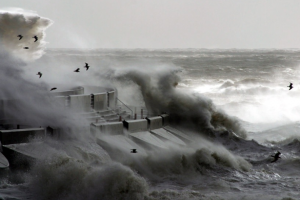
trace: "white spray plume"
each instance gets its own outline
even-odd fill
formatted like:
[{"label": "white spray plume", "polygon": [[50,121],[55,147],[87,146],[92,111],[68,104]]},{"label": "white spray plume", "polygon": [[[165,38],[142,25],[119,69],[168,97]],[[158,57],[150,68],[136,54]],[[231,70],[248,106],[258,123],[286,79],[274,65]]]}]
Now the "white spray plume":
[{"label": "white spray plume", "polygon": [[[15,57],[21,59],[25,61],[32,61],[39,58],[43,55],[46,42],[44,41],[45,35],[45,31],[52,23],[52,21],[46,18],[41,17],[35,13],[16,8],[12,9],[0,9],[0,45],[5,48],[7,52],[12,52]],[[38,40],[35,42],[34,36],[38,36]],[[23,39],[19,39],[18,35],[22,35]],[[28,50],[23,48],[28,47]]]}]

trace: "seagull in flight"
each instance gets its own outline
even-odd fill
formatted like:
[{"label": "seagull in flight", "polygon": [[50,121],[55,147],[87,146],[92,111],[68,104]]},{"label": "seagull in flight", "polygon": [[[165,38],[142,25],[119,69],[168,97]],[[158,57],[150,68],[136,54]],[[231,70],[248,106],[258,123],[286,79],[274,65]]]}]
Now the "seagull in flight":
[{"label": "seagull in flight", "polygon": [[52,87],[50,91],[58,89],[55,87],[53,89]]},{"label": "seagull in flight", "polygon": [[24,37],[21,35],[16,36],[19,37],[19,41],[20,40]]},{"label": "seagull in flight", "polygon": [[89,67],[88,63],[87,64],[86,62],[84,67],[87,69],[85,70],[88,70],[90,66]]},{"label": "seagull in flight", "polygon": [[293,83],[290,83],[290,85],[286,87],[289,87],[291,89],[289,89],[290,91],[293,87]]},{"label": "seagull in flight", "polygon": [[32,37],[36,40],[34,41],[35,43],[38,39],[38,38],[37,36]]},{"label": "seagull in flight", "polygon": [[39,79],[40,78],[42,77],[42,73],[40,72],[39,72],[35,75],[39,75]]},{"label": "seagull in flight", "polygon": [[73,71],[75,72],[81,72],[79,71],[80,69],[81,68],[77,68],[77,69]]},{"label": "seagull in flight", "polygon": [[280,158],[281,158],[280,155],[281,154],[278,150],[277,153],[273,156],[274,155],[270,156],[275,158],[274,159],[272,162],[272,163],[275,162]]}]

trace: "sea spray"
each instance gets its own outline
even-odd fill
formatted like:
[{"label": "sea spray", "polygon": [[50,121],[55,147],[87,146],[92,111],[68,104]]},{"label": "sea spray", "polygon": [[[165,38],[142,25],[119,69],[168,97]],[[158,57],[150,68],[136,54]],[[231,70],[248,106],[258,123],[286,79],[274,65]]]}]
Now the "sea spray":
[{"label": "sea spray", "polygon": [[[15,9],[12,11],[0,10],[0,45],[8,51],[12,53],[14,57],[19,58],[26,61],[33,61],[39,58],[44,54],[44,50],[46,42],[44,40],[45,35],[45,31],[52,23],[52,21],[46,18],[40,16],[34,13],[25,12],[24,10],[20,9]],[[35,42],[34,36],[38,36],[38,40]],[[19,39],[18,35],[22,35],[23,39]],[[24,49],[24,47],[28,47],[28,49]]]},{"label": "sea spray", "polygon": [[64,159],[55,158],[52,163],[43,163],[37,164],[33,171],[34,173],[29,187],[34,195],[34,199],[63,200],[85,199],[90,200],[98,199],[109,200],[114,199],[135,200],[144,199],[148,193],[148,185],[144,178],[141,177],[129,168],[117,163],[107,163],[103,165],[95,167],[91,167],[85,163],[78,160],[64,158]]},{"label": "sea spray", "polygon": [[247,136],[246,130],[242,127],[238,119],[230,116],[215,106],[211,99],[207,98],[200,94],[193,93],[190,91],[186,91],[176,88],[176,86],[180,80],[178,73],[178,69],[171,66],[165,67],[162,69],[157,70],[156,68],[163,66],[153,66],[153,71],[146,71],[140,68],[134,67],[120,70],[116,69],[114,73],[111,73],[111,79],[115,79],[121,81],[131,81],[139,86],[140,91],[136,91],[137,93],[141,93],[146,106],[150,113],[154,115],[159,115],[163,113],[168,113],[173,124],[179,125],[195,129],[200,131],[204,134],[213,133],[217,131],[221,131],[232,130],[242,138],[246,138]]},{"label": "sea spray", "polygon": [[[12,12],[1,10],[0,13],[0,47],[1,45],[0,54],[0,79],[1,115],[1,119],[8,119],[12,120],[12,123],[17,123],[31,127],[48,126],[46,125],[57,126],[63,126],[67,123],[69,123],[73,120],[67,120],[72,115],[63,111],[55,104],[55,100],[49,93],[48,89],[51,87],[41,79],[40,83],[36,83],[24,77],[24,73],[27,69],[27,63],[32,62],[41,57],[44,53],[44,48],[45,42],[44,40],[46,28],[52,23],[52,21],[34,14],[20,11],[20,10]],[[40,39],[35,43],[33,37],[36,34]],[[36,74],[40,70],[37,68],[31,71],[32,74]],[[17,35],[22,33],[23,37],[20,41]],[[29,50],[22,48],[25,46],[29,46]]]}]

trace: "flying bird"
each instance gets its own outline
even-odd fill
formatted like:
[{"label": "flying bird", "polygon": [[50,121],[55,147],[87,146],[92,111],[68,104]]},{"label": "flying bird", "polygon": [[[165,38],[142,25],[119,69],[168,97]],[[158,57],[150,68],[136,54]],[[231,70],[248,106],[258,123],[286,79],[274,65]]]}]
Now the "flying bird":
[{"label": "flying bird", "polygon": [[29,47],[24,47],[24,49],[29,49]]},{"label": "flying bird", "polygon": [[40,72],[39,72],[35,75],[39,75],[39,79],[40,78],[42,77],[42,73]]},{"label": "flying bird", "polygon": [[86,62],[84,67],[87,69],[85,70],[88,70],[90,66],[89,67],[88,63],[87,64]]},{"label": "flying bird", "polygon": [[273,156],[274,155],[270,156],[275,158],[274,159],[272,162],[272,163],[275,162],[280,158],[281,158],[280,155],[281,154],[278,150],[277,153]]},{"label": "flying bird", "polygon": [[52,87],[50,91],[58,89],[55,87],[53,89]]},{"label": "flying bird", "polygon": [[38,39],[38,38],[37,36],[32,37],[36,40],[34,41],[35,43]]},{"label": "flying bird", "polygon": [[21,35],[16,36],[19,37],[19,41],[20,40],[24,37]]},{"label": "flying bird", "polygon": [[137,150],[135,149],[131,149],[131,153],[137,153]]},{"label": "flying bird", "polygon": [[286,87],[289,87],[291,89],[289,89],[290,91],[293,87],[293,83],[290,83],[290,85]]},{"label": "flying bird", "polygon": [[79,68],[78,68],[73,72],[81,72],[79,70],[81,69]]}]

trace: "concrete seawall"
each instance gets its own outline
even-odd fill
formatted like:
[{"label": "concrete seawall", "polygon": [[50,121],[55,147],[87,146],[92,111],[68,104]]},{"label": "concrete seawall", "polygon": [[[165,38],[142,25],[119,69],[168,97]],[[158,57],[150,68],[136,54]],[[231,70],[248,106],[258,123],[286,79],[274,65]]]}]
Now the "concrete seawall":
[{"label": "concrete seawall", "polygon": [[33,139],[37,138],[42,139],[45,137],[45,129],[43,128],[30,128],[28,129],[21,129],[5,130],[1,130],[0,133],[0,140],[3,146],[4,145],[11,144],[24,143],[28,142]]},{"label": "concrete seawall", "polygon": [[[101,137],[97,137],[102,134],[109,135],[109,137],[117,139],[126,143],[126,148],[135,148],[139,146],[153,148],[168,149],[170,145],[185,145],[193,140],[189,136],[178,130],[169,126],[169,116],[166,114],[159,116],[146,117],[146,119],[122,119],[121,112],[117,106],[117,91],[107,88],[102,88],[96,93],[84,94],[84,87],[78,87],[73,90],[69,90],[61,92],[52,93],[58,106],[74,111],[76,115],[78,114],[80,120],[85,118],[84,126],[80,131],[86,134],[90,133],[96,137],[99,144],[105,144],[106,148],[110,148],[108,144],[101,140]],[[43,140],[46,136],[58,140],[62,139],[66,130],[61,130],[55,127],[40,128],[14,129],[16,127],[10,125],[5,118],[1,125],[3,129],[9,128],[11,130],[0,130],[0,139],[4,155],[12,166],[28,166],[34,159],[40,159],[39,149],[43,146]],[[0,112],[6,113],[6,101],[0,101]]]}]

